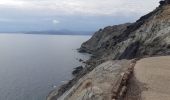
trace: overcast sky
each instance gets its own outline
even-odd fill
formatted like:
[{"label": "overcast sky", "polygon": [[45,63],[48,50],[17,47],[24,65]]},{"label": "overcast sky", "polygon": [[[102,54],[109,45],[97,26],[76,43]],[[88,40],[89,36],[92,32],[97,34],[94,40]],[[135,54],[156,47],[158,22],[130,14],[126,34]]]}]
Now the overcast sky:
[{"label": "overcast sky", "polygon": [[157,7],[158,5],[159,0],[0,0],[0,31],[29,31],[36,30],[58,30],[62,29],[73,30],[88,30],[86,31],[96,30],[100,28],[105,26],[123,23],[128,22],[132,22],[138,19],[140,16],[145,14],[151,11]]}]

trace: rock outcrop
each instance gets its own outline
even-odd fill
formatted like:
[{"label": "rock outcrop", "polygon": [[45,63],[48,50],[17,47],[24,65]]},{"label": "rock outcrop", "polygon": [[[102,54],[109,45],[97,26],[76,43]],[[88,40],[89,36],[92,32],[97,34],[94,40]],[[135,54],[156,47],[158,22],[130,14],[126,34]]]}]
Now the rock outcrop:
[{"label": "rock outcrop", "polygon": [[[114,39],[118,39],[115,37],[117,37],[122,34],[123,34],[123,32],[128,28],[126,27],[130,25],[130,23],[126,23],[126,24],[117,25],[105,27],[104,29],[101,29],[94,34],[91,39],[90,39],[86,42],[82,44],[81,48],[79,50],[80,52],[84,52],[93,53],[96,51],[100,51],[100,49],[107,49],[112,45],[109,45],[115,41]],[[115,43],[116,45],[116,42]]]},{"label": "rock outcrop", "polygon": [[[110,60],[100,65],[94,69],[89,73],[80,79],[71,89],[67,91],[60,97],[54,100],[111,100],[115,99],[122,98],[124,93],[125,93],[126,89],[127,82],[131,74],[132,74],[133,68],[135,64],[134,60],[130,61],[131,60],[112,61]],[[49,95],[48,100],[52,100],[52,96],[50,96]]]},{"label": "rock outcrop", "polygon": [[89,52],[96,56],[97,56],[98,59],[108,57],[111,59],[129,59],[137,57],[151,56],[158,55],[169,55],[170,53],[170,7],[169,0],[165,0],[166,4],[167,5],[161,6],[160,6],[150,13],[142,17],[134,23],[130,24],[119,25],[107,27],[96,32],[92,38],[86,42],[81,45],[80,51]]}]

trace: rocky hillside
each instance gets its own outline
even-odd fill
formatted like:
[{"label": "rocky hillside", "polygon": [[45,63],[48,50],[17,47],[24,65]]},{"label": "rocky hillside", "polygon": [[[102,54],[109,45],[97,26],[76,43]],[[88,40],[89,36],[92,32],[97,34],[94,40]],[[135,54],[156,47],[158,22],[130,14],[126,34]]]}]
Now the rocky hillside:
[{"label": "rocky hillside", "polygon": [[112,44],[110,43],[114,41],[110,41],[116,39],[115,37],[119,36],[119,35],[123,34],[123,33],[127,28],[127,26],[131,25],[130,23],[126,23],[126,24],[117,25],[105,27],[104,29],[101,29],[94,34],[91,39],[86,42],[82,44],[80,51],[80,52],[84,52],[93,53],[98,50],[101,49],[105,48],[106,50],[109,46],[109,44]]},{"label": "rocky hillside", "polygon": [[[57,90],[53,91],[48,97],[47,100],[139,100],[139,96],[144,95],[142,94],[146,93],[141,91],[143,85],[140,84],[145,82],[139,82],[141,77],[145,76],[145,72],[148,71],[147,76],[142,80],[151,80],[154,76],[153,82],[158,83],[164,82],[168,84],[170,83],[165,80],[170,80],[163,78],[168,74],[164,74],[161,72],[165,71],[169,73],[166,68],[168,60],[166,60],[165,65],[162,65],[162,63],[158,66],[158,70],[154,69],[157,64],[151,67],[153,69],[145,69],[146,63],[145,65],[141,65],[143,69],[142,74],[139,66],[139,69],[134,71],[132,65],[135,64],[130,62],[134,60],[119,60],[122,59],[130,59],[137,58],[154,56],[163,55],[170,55],[170,0],[166,0],[164,1],[160,1],[160,6],[153,11],[146,15],[141,17],[140,19],[133,23],[129,23],[118,25],[113,26],[109,26],[96,32],[87,42],[83,43],[79,51],[84,52],[90,53],[93,55],[91,59],[85,62],[86,66],[74,79],[65,84]],[[145,83],[147,84],[156,86],[156,88],[163,85],[158,84],[154,85],[149,81]],[[162,95],[158,95],[152,99],[140,99],[141,100],[155,100],[158,96],[162,97],[163,93]],[[159,62],[159,60],[153,60],[151,59],[149,63],[151,64],[155,62]],[[122,96],[127,89],[126,98]],[[150,93],[151,95],[143,96],[149,98],[155,91]],[[166,79],[159,82],[155,81],[161,79]],[[150,75],[151,70],[153,70],[152,77]],[[162,66],[166,67],[161,71]],[[136,77],[137,74],[140,74],[140,77]],[[164,100],[169,100],[169,95],[167,99],[161,99]],[[160,75],[159,73],[164,76],[159,77]],[[156,92],[160,92],[158,88]],[[140,79],[135,80],[134,78],[138,78]],[[135,74],[133,76],[132,70]],[[170,92],[168,88],[168,95]],[[130,65],[130,71],[128,70]],[[139,84],[133,85],[137,83],[141,83]],[[154,73],[156,70],[157,74]],[[160,98],[156,100],[161,100]],[[136,66],[135,69],[138,69]],[[161,91],[165,88],[161,89]],[[149,89],[152,90],[152,88]]]},{"label": "rocky hillside", "polygon": [[80,52],[86,52],[91,53],[97,57],[98,59],[106,57],[108,58],[108,57],[112,59],[129,59],[137,57],[151,56],[156,55],[169,55],[170,53],[170,4],[170,0],[160,1],[160,6],[150,13],[142,17],[134,23],[130,24],[131,23],[121,24],[123,25],[110,26],[100,30],[94,34],[92,38],[86,42],[82,44],[81,49],[80,47]]}]

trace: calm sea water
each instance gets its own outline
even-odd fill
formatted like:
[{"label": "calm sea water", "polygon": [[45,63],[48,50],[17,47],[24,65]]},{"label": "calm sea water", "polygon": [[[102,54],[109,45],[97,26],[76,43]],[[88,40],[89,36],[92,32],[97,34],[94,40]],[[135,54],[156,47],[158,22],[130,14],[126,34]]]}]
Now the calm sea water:
[{"label": "calm sea water", "polygon": [[88,59],[89,55],[77,53],[76,49],[80,47],[81,43],[89,39],[91,37],[89,36],[83,36],[49,35],[42,35],[20,34],[0,34],[0,100],[45,100],[49,92],[55,88],[52,86],[58,86],[64,83],[61,82],[64,81],[71,79],[72,75],[70,74],[74,67],[81,65],[81,64],[77,59],[76,61],[77,58]]}]

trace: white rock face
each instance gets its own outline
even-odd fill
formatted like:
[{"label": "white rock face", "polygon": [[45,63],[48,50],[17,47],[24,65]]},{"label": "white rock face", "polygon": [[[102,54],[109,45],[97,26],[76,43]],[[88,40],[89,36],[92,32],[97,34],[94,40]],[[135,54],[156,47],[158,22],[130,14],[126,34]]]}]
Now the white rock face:
[{"label": "white rock face", "polygon": [[121,60],[123,61],[108,61],[100,65],[93,70],[93,71],[86,75],[82,78],[68,91],[59,98],[56,100],[112,100],[112,95],[113,95],[112,91],[114,87],[115,86],[118,79],[122,72],[125,72],[127,69],[129,65],[130,67],[131,61],[125,60]]}]

